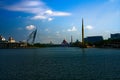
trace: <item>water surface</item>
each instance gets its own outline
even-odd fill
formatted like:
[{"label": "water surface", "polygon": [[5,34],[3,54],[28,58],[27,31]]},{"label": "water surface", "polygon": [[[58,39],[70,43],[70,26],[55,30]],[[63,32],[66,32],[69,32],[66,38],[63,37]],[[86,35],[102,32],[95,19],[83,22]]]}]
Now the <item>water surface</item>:
[{"label": "water surface", "polygon": [[106,49],[88,48],[89,49],[73,48],[59,47],[57,48],[49,48],[31,49],[0,49],[0,80],[50,80],[48,79],[55,80],[53,79],[58,80],[120,80],[120,50],[114,49]]}]

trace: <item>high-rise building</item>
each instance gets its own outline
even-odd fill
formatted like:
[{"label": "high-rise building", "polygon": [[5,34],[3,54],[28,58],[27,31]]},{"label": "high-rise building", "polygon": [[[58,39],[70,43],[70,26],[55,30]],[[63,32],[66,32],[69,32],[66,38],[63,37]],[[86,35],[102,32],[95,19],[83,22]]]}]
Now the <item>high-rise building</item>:
[{"label": "high-rise building", "polygon": [[93,43],[98,42],[103,40],[103,37],[101,36],[90,36],[86,38],[85,37],[85,42]]},{"label": "high-rise building", "polygon": [[111,34],[111,39],[120,39],[120,33],[115,33],[117,34]]}]

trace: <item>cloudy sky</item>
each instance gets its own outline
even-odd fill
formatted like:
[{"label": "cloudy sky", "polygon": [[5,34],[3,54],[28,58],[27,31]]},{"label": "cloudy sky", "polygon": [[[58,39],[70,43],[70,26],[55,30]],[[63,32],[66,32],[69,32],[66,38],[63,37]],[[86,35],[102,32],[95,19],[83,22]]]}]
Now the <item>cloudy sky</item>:
[{"label": "cloudy sky", "polygon": [[90,36],[103,36],[105,40],[106,39],[109,38],[111,33],[119,33],[120,31],[120,0],[0,0],[0,34],[4,36],[7,40],[9,36],[12,36],[15,40],[20,41],[26,40],[31,32],[37,28],[38,30],[36,41],[37,42],[44,43],[48,43],[51,41],[54,43],[61,43],[63,39],[66,39],[69,43],[70,41],[71,34],[73,37],[74,42],[77,39],[81,41],[81,25],[82,18],[84,19],[85,33],[85,37]]}]

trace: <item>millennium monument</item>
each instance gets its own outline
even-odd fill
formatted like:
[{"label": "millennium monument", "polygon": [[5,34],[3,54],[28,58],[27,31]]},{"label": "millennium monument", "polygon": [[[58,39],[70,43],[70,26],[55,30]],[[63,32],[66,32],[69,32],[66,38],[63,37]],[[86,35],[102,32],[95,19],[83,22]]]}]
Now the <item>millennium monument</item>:
[{"label": "millennium monument", "polygon": [[85,45],[84,38],[84,21],[82,17],[82,43],[81,47],[84,48],[88,47]]},{"label": "millennium monument", "polygon": [[82,45],[84,45],[84,26],[83,17],[82,20]]}]

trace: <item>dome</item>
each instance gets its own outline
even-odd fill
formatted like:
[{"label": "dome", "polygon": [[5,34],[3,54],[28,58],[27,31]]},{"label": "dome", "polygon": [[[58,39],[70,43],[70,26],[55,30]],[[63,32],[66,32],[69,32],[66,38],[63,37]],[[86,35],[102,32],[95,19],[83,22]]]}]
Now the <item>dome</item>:
[{"label": "dome", "polygon": [[6,39],[2,36],[0,34],[0,41],[5,41]]},{"label": "dome", "polygon": [[2,40],[3,41],[7,40],[3,37]]}]

